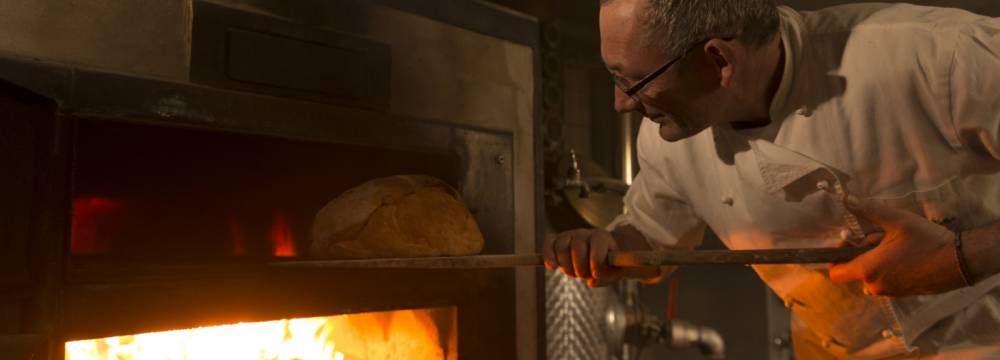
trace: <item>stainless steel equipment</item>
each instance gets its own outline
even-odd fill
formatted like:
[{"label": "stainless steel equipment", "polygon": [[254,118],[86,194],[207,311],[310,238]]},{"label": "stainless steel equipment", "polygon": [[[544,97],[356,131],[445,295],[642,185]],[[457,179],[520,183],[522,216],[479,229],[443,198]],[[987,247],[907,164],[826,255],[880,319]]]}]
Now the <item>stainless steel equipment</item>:
[{"label": "stainless steel equipment", "polygon": [[[665,321],[658,318],[642,306],[638,298],[639,286],[636,281],[623,281],[616,287],[591,289],[578,279],[571,278],[559,272],[551,272],[546,276],[547,354],[549,359],[637,360],[643,348],[656,345],[678,348],[699,347],[705,355],[711,358],[723,358],[725,345],[721,335],[713,329],[699,326],[680,320]],[[550,182],[557,185],[555,191],[561,201],[555,204],[567,204],[562,209],[572,209],[578,220],[575,226],[607,227],[622,210],[622,199],[628,187],[621,181],[605,178],[586,178],[582,173],[574,151],[569,153],[569,167],[564,177]],[[643,256],[631,257],[637,254],[623,252],[618,254],[629,258],[630,265],[650,265],[642,261],[633,261]],[[672,260],[689,258],[691,254],[686,253]],[[609,256],[609,263],[615,264],[617,256]]]},{"label": "stainless steel equipment", "polygon": [[639,285],[634,281],[625,281],[621,287],[622,302],[616,297],[611,297],[605,309],[605,335],[609,353],[621,360],[633,360],[639,358],[643,348],[658,344],[665,345],[675,349],[697,347],[705,357],[713,359],[725,359],[725,344],[723,338],[715,329],[697,325],[681,320],[669,320],[661,319],[642,306],[638,299]]},{"label": "stainless steel equipment", "polygon": [[567,276],[560,271],[546,273],[546,320],[547,358],[551,360],[604,360],[609,359],[607,332],[605,328],[605,313],[609,302],[614,301],[617,296],[612,288],[601,288],[593,289],[586,286],[584,282]]}]

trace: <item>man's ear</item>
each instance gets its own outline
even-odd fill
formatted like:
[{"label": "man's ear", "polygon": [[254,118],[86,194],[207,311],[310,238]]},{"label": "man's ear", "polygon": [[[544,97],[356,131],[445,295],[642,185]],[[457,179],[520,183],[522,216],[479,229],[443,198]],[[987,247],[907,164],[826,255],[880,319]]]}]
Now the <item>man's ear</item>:
[{"label": "man's ear", "polygon": [[713,71],[719,77],[719,86],[723,88],[730,88],[733,82],[736,70],[735,65],[738,63],[736,55],[738,50],[735,45],[736,40],[713,39],[705,43],[703,49]]}]

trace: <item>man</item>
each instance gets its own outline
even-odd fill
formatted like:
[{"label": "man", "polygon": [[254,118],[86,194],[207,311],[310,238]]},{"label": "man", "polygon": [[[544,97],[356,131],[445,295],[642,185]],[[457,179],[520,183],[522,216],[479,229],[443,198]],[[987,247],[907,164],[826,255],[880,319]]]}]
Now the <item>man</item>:
[{"label": "man", "polygon": [[1000,274],[1000,202],[1000,21],[953,9],[883,4],[848,5],[802,14],[767,0],[603,0],[600,13],[601,53],[616,83],[615,106],[618,111],[638,111],[646,117],[637,140],[641,172],[627,194],[625,213],[606,230],[579,229],[545,240],[546,265],[599,286],[621,278],[654,279],[667,273],[658,268],[610,269],[603,260],[610,249],[694,248],[708,225],[730,249],[830,247],[877,243],[874,249],[844,264],[754,266],[756,271],[793,311],[793,344],[799,359],[832,358],[870,359],[893,358],[965,359],[1000,358]]}]

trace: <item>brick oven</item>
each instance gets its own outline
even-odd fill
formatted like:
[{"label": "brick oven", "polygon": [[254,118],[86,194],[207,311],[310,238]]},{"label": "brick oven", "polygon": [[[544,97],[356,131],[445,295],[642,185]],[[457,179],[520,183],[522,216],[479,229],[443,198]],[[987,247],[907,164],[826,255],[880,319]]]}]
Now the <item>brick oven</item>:
[{"label": "brick oven", "polygon": [[[484,254],[535,253],[541,224],[538,119],[537,23],[530,18],[483,3],[471,1],[325,1],[201,0],[166,2],[156,5],[101,1],[75,8],[56,0],[9,5],[22,15],[6,28],[0,58],[0,296],[0,359],[67,359],[67,342],[235,324],[332,317],[328,322],[380,328],[379,332],[352,331],[357,334],[389,334],[405,313],[432,335],[421,337],[447,359],[535,359],[543,353],[541,270],[535,268],[466,270],[314,269],[275,266],[307,259],[308,228],[317,210],[338,194],[371,178],[399,174],[426,174],[443,179],[461,192],[487,239]],[[317,334],[324,325],[285,322],[277,325],[286,344],[295,327]],[[216,341],[250,347],[265,341],[239,331]],[[336,358],[349,359],[362,350],[348,349],[341,333]],[[139,337],[113,339],[114,346],[137,346]],[[49,25],[49,31],[29,26],[32,21]],[[110,352],[107,340],[98,351]]]}]

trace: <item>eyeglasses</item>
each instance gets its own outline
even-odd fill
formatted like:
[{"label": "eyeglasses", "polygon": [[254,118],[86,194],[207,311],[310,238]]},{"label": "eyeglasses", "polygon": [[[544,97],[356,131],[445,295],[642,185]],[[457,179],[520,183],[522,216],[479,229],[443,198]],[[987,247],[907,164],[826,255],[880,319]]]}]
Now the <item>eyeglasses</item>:
[{"label": "eyeglasses", "polygon": [[656,70],[644,77],[636,83],[629,86],[626,80],[618,76],[612,76],[615,85],[626,95],[630,97],[637,102],[641,102],[637,94],[647,85],[669,69],[674,64],[682,59],[693,50],[711,39],[709,38],[698,42],[689,47],[681,54],[668,62]]}]

